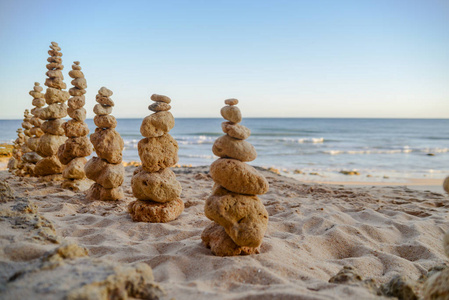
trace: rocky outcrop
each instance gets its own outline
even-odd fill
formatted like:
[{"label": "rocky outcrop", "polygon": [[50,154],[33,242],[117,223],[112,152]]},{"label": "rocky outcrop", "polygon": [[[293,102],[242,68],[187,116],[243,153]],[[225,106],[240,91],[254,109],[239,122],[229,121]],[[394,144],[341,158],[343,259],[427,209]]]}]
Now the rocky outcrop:
[{"label": "rocky outcrop", "polygon": [[138,144],[138,152],[142,162],[142,167],[137,168],[134,173],[131,182],[133,195],[139,200],[129,203],[129,212],[133,221],[160,223],[169,222],[177,218],[181,214],[184,209],[184,204],[180,197],[182,189],[180,183],[176,180],[176,176],[170,168],[178,162],[178,144],[168,132],[174,127],[175,122],[173,116],[169,111],[171,108],[171,99],[166,96],[153,94],[150,99],[155,102],[148,107],[154,113],[144,118],[141,126],[140,131],[144,139],[140,140]]},{"label": "rocky outcrop", "polygon": [[210,168],[210,175],[215,183],[212,194],[207,200],[205,206],[205,215],[214,222],[204,230],[201,237],[205,245],[210,248],[213,254],[220,256],[227,256],[258,253],[268,224],[268,214],[263,204],[257,196],[266,193],[269,187],[267,181],[264,176],[251,166],[244,163],[255,159],[257,155],[254,147],[244,140],[250,136],[250,130],[244,126],[239,124],[242,118],[237,99],[229,99],[225,101],[226,106],[221,109],[221,114],[227,121],[222,124],[222,128],[225,135],[215,141],[212,149],[213,153],[220,158],[213,163]]},{"label": "rocky outcrop", "polygon": [[94,147],[97,156],[89,160],[84,167],[84,171],[87,177],[95,182],[87,192],[87,198],[93,200],[117,200],[125,198],[121,186],[124,180],[124,168],[122,164],[122,151],[124,147],[124,142],[120,135],[115,129],[117,122],[115,118],[111,114],[114,103],[110,97],[114,92],[104,87],[102,87],[98,92],[96,99],[98,103],[93,110],[96,115],[94,121],[97,126],[95,132],[89,137]]}]

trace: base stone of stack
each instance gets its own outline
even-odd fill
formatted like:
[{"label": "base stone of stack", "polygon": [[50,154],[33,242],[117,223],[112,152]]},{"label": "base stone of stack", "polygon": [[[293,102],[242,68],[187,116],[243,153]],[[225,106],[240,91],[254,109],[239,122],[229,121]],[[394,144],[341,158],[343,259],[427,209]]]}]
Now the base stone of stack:
[{"label": "base stone of stack", "polygon": [[111,164],[106,161],[98,157],[94,157],[86,163],[84,168],[87,178],[88,178],[96,182],[103,187],[108,189],[117,187],[121,186],[124,180],[124,176],[125,172],[124,167],[121,163],[119,164]]},{"label": "base stone of stack", "polygon": [[165,134],[159,137],[149,138],[143,139],[139,141],[138,146],[138,154],[141,159],[143,168],[147,171],[152,173],[172,166],[176,164],[178,160],[178,145],[175,139],[169,134]]},{"label": "base stone of stack", "polygon": [[133,221],[142,222],[161,223],[165,223],[174,220],[183,212],[184,208],[184,204],[182,200],[178,198],[172,201],[164,203],[160,203],[151,201],[145,201],[139,200],[131,202],[128,207],[129,212]]},{"label": "base stone of stack", "polygon": [[84,166],[88,160],[84,157],[78,157],[70,161],[64,169],[62,174],[64,178],[69,179],[81,179],[85,178]]},{"label": "base stone of stack", "polygon": [[134,172],[131,182],[132,189],[134,197],[141,200],[150,200],[161,203],[165,203],[171,201],[180,197],[182,190],[181,184],[176,180],[176,176],[172,170],[168,168],[152,173],[145,171],[142,167],[138,167]]},{"label": "base stone of stack", "polygon": [[229,191],[241,194],[254,195],[258,195],[265,194],[269,188],[268,180],[253,167],[244,163],[234,159],[220,158],[212,163],[210,167],[210,174],[215,183],[219,184]]},{"label": "base stone of stack", "polygon": [[[42,176],[38,179],[43,182],[48,182],[63,181],[64,179],[61,173],[57,173],[59,174],[52,174],[44,176]],[[41,175],[36,174],[39,176]]]},{"label": "base stone of stack", "polygon": [[39,176],[43,176],[62,173],[63,169],[63,166],[57,157],[58,156],[51,156],[49,157],[45,157],[39,161],[36,165],[35,172],[35,174]]},{"label": "base stone of stack", "polygon": [[216,223],[213,223],[206,227],[201,236],[201,238],[206,247],[210,248],[212,253],[217,256],[232,256],[241,255],[260,254],[260,247],[244,247],[237,245],[227,234],[223,227]]},{"label": "base stone of stack", "polygon": [[122,187],[113,188],[109,189],[103,187],[97,183],[95,183],[91,185],[86,194],[86,198],[90,200],[119,200],[124,198],[124,195]]},{"label": "base stone of stack", "polygon": [[86,180],[78,179],[74,179],[76,180],[66,180],[61,183],[61,187],[65,189],[68,189],[74,191],[74,192],[85,191],[90,188],[90,182],[89,182]]}]

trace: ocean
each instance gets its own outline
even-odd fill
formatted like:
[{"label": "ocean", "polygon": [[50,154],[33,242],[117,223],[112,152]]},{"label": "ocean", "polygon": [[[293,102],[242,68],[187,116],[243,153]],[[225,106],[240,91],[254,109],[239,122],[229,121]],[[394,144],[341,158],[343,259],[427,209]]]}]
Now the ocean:
[{"label": "ocean", "polygon": [[[258,154],[257,159],[249,164],[266,167],[272,167],[292,176],[301,178],[325,180],[338,180],[344,177],[339,171],[356,171],[360,173],[356,180],[371,181],[414,178],[443,178],[449,174],[449,119],[368,119],[292,118],[247,118],[241,123],[251,129],[251,136],[247,141],[254,145]],[[221,124],[224,120],[217,118],[198,118],[194,119],[176,119],[176,126],[170,133],[179,143],[179,165],[209,165],[216,159],[211,150],[214,140],[222,135]],[[117,130],[125,141],[124,161],[139,161],[137,150],[137,143],[141,139],[140,130],[141,119],[118,119]],[[21,125],[22,120],[0,120],[0,142],[12,142],[16,136],[15,130]],[[87,119],[87,123],[92,133],[96,129],[92,119]],[[295,170],[300,170],[304,174],[295,174]]]}]

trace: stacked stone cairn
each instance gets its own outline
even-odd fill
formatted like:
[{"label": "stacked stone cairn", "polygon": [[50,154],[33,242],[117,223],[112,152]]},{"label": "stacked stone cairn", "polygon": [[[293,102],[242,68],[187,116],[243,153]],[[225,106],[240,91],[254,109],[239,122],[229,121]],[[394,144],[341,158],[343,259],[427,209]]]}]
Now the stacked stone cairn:
[{"label": "stacked stone cairn", "polygon": [[246,127],[239,124],[242,120],[241,112],[237,106],[238,99],[229,99],[225,101],[226,106],[221,109],[221,114],[228,122],[222,122],[222,131],[227,134],[222,136],[215,141],[212,149],[214,154],[220,158],[211,164],[210,174],[215,183],[212,194],[207,200],[205,206],[205,215],[214,222],[204,230],[201,237],[205,245],[210,248],[213,254],[220,256],[244,255],[258,253],[267,227],[268,219],[268,214],[263,204],[257,195],[265,194],[268,190],[269,186],[266,178],[254,168],[244,163],[254,160],[257,156],[255,148],[245,140],[250,136],[250,130]]},{"label": "stacked stone cairn", "polygon": [[87,85],[85,78],[78,61],[75,61],[69,74],[70,77],[74,78],[71,83],[75,86],[68,91],[72,97],[68,100],[68,114],[72,119],[62,125],[67,139],[64,144],[59,147],[58,153],[58,157],[61,163],[66,165],[62,173],[64,180],[61,186],[74,191],[80,191],[83,180],[86,176],[84,171],[84,167],[87,161],[85,157],[90,155],[93,150],[92,144],[87,136],[89,132],[88,125],[84,122],[86,118],[86,111],[84,107],[85,103],[85,96]]},{"label": "stacked stone cairn", "polygon": [[142,166],[137,168],[134,172],[131,183],[133,195],[139,200],[129,203],[129,212],[133,221],[159,223],[169,222],[175,219],[181,214],[184,209],[184,204],[180,197],[182,189],[180,183],[176,180],[176,176],[170,168],[176,164],[178,160],[178,145],[176,141],[168,132],[173,128],[175,123],[173,115],[169,112],[171,100],[168,96],[153,94],[150,99],[155,102],[148,107],[154,113],[144,118],[140,130],[141,134],[146,138],[140,140],[138,144],[138,152],[142,162]]},{"label": "stacked stone cairn", "polygon": [[94,133],[89,137],[95,149],[96,155],[99,157],[94,157],[87,162],[84,169],[87,178],[96,181],[87,192],[87,198],[91,200],[118,200],[124,198],[123,190],[121,186],[124,180],[124,167],[122,164],[122,151],[124,147],[124,142],[120,135],[115,129],[117,122],[114,116],[110,115],[111,114],[114,103],[110,97],[114,92],[104,87],[102,87],[98,92],[95,100],[99,103],[95,105],[93,110],[96,115],[94,121],[97,127]]},{"label": "stacked stone cairn", "polygon": [[26,138],[21,127],[16,131],[18,136],[16,139],[13,143],[13,155],[11,159],[9,161],[7,166],[10,172],[11,172],[16,175],[21,173],[22,165],[22,146],[25,144]]},{"label": "stacked stone cairn", "polygon": [[29,175],[34,176],[35,165],[41,158],[34,150],[30,148],[36,145],[33,142],[33,135],[31,131],[34,128],[32,122],[31,122],[33,118],[30,114],[28,110],[25,110],[22,126],[24,129],[25,138],[25,142],[22,146],[22,165],[23,163],[22,169],[23,171],[22,176]]},{"label": "stacked stone cairn", "polygon": [[37,151],[39,139],[44,133],[41,128],[44,121],[38,117],[41,108],[45,106],[44,94],[42,94],[43,89],[38,82],[35,81],[33,90],[28,93],[33,97],[32,104],[35,107],[30,111],[33,116],[29,122],[34,126],[30,130],[31,136],[28,140],[27,144],[31,151]]},{"label": "stacked stone cairn", "polygon": [[446,177],[443,183],[443,188],[449,195],[449,176],[447,177]]},{"label": "stacked stone cairn", "polygon": [[68,100],[70,96],[67,91],[62,91],[67,87],[63,80],[62,68],[63,69],[60,48],[57,43],[53,42],[48,52],[50,56],[47,60],[50,63],[46,66],[48,70],[46,74],[49,78],[46,79],[45,85],[48,87],[45,94],[45,100],[48,106],[39,108],[37,116],[46,122],[41,124],[41,128],[44,133],[40,138],[36,152],[43,157],[36,165],[35,172],[37,176],[46,176],[47,180],[62,179],[61,174],[63,170],[63,166],[57,156],[59,147],[65,142],[66,138],[63,126],[64,120],[62,120],[67,114],[67,106],[64,102]]}]

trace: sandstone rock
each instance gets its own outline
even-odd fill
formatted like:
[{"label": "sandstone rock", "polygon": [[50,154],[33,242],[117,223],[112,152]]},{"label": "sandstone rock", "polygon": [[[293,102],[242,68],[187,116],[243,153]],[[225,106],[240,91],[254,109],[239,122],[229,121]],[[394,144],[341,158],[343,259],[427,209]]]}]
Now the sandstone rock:
[{"label": "sandstone rock", "polygon": [[33,117],[30,121],[31,124],[36,127],[40,127],[43,123],[44,121],[41,119],[37,117]]},{"label": "sandstone rock", "polygon": [[160,203],[151,201],[145,201],[139,200],[131,202],[128,207],[131,217],[133,221],[142,222],[160,223],[164,223],[169,222],[175,219],[181,214],[184,209],[184,202],[180,199],[176,199],[169,202],[164,203]]},{"label": "sandstone rock", "polygon": [[68,100],[68,107],[75,110],[75,109],[79,109],[83,107],[85,104],[85,96],[83,95],[79,96],[74,96]]},{"label": "sandstone rock", "polygon": [[22,128],[26,129],[25,130],[25,131],[31,129],[33,127],[31,123],[27,122],[22,122]]},{"label": "sandstone rock", "polygon": [[113,100],[108,97],[97,94],[96,97],[96,101],[100,104],[102,105],[113,106],[115,105],[113,101]]},{"label": "sandstone rock", "polygon": [[234,106],[232,105],[237,105],[239,103],[238,99],[232,98],[230,99],[225,100],[225,104],[227,105]]},{"label": "sandstone rock", "polygon": [[62,58],[60,58],[62,57],[52,56],[47,58],[47,62],[61,64],[62,62]]},{"label": "sandstone rock", "polygon": [[121,163],[117,164],[111,164],[106,161],[98,157],[94,157],[85,164],[84,170],[87,178],[93,180],[100,185],[105,188],[113,188],[121,186],[123,184],[125,171],[124,172],[124,167]]},{"label": "sandstone rock", "polygon": [[50,70],[46,72],[46,75],[51,78],[57,78],[64,79],[63,75],[61,70]]},{"label": "sandstone rock", "polygon": [[89,189],[86,193],[86,198],[90,200],[104,200],[108,201],[115,200],[119,200],[124,198],[124,195],[122,187],[115,188],[109,189],[104,188],[100,185],[96,183],[94,183]]},{"label": "sandstone rock", "polygon": [[61,78],[47,78],[45,82],[45,85],[48,87],[60,89],[66,89],[66,85]]},{"label": "sandstone rock", "polygon": [[102,116],[96,115],[94,118],[94,122],[97,127],[102,128],[115,128],[117,125],[117,121],[115,117],[111,115],[100,115]]},{"label": "sandstone rock", "polygon": [[28,139],[27,144],[28,148],[32,151],[37,151],[38,144],[39,140],[39,138],[35,138],[33,137]]},{"label": "sandstone rock", "polygon": [[80,65],[79,67],[79,63],[81,62],[77,61],[73,63],[75,64],[72,65],[72,69],[75,70],[80,70],[82,69]]},{"label": "sandstone rock", "polygon": [[154,113],[144,118],[141,125],[140,130],[142,136],[147,137],[158,137],[163,135],[168,132],[174,127],[175,123],[174,117],[171,113],[167,111],[168,112],[162,112]]},{"label": "sandstone rock", "polygon": [[81,77],[79,78],[77,78],[71,81],[71,84],[77,88],[80,89],[86,89],[87,87],[87,82],[85,78]]},{"label": "sandstone rock", "polygon": [[67,109],[68,115],[72,118],[77,121],[84,121],[86,118],[86,112],[85,108],[81,107],[83,108],[75,109],[76,110],[69,108]]},{"label": "sandstone rock", "polygon": [[143,168],[149,172],[156,172],[162,169],[170,167],[176,164],[178,160],[178,145],[176,141],[168,133],[159,137],[150,138],[146,138],[139,141],[138,146],[138,152],[141,159]]},{"label": "sandstone rock", "polygon": [[51,56],[60,56],[58,57],[62,56],[62,53],[56,50],[48,50],[48,54]]},{"label": "sandstone rock", "polygon": [[242,116],[240,110],[237,106],[225,106],[220,111],[223,118],[233,123],[240,123],[242,119]]},{"label": "sandstone rock", "polygon": [[68,73],[71,78],[84,78],[84,75],[82,71],[74,69],[73,69]]},{"label": "sandstone rock", "polygon": [[46,101],[44,100],[46,99],[40,98],[35,98],[34,100],[33,98],[32,105],[37,107],[40,108],[44,106],[45,106]]},{"label": "sandstone rock", "polygon": [[135,171],[131,181],[131,184],[134,197],[140,200],[151,200],[156,202],[163,203],[179,198],[182,190],[181,185],[176,179],[176,176],[173,171],[168,168],[152,173],[145,171],[142,167],[138,167]]},{"label": "sandstone rock", "polygon": [[213,153],[217,156],[224,158],[233,158],[243,162],[247,162],[252,161],[257,158],[257,153],[253,145],[248,142],[243,140],[235,139],[227,135],[223,135],[214,142],[212,149]]},{"label": "sandstone rock", "polygon": [[101,95],[105,97],[109,97],[113,95],[113,92],[107,88],[105,87],[101,87],[98,92]]},{"label": "sandstone rock", "polygon": [[[443,183],[443,187],[446,192],[449,193],[449,177],[446,177],[446,178]],[[449,254],[448,255],[449,257]]]},{"label": "sandstone rock", "polygon": [[61,63],[52,62],[48,64],[47,63],[46,68],[49,70],[57,69],[61,70],[63,69],[63,65],[59,64]]},{"label": "sandstone rock", "polygon": [[69,139],[65,143],[60,146],[57,153],[58,157],[62,164],[66,165],[73,159],[77,157],[83,157],[88,156],[92,153],[93,149],[88,137],[84,136]]},{"label": "sandstone rock", "polygon": [[81,96],[85,94],[86,92],[86,90],[82,89],[74,88],[70,88],[69,90],[69,94],[72,96]]},{"label": "sandstone rock", "polygon": [[113,128],[109,129],[101,129],[97,128],[93,134],[91,134],[90,139],[94,147],[98,157],[102,158],[106,160],[110,163],[115,164],[122,162],[122,151],[124,147],[124,143],[123,140],[117,131]]},{"label": "sandstone rock", "polygon": [[30,91],[29,93],[33,98],[40,99],[45,97],[45,95],[43,93],[34,91]]},{"label": "sandstone rock", "polygon": [[65,122],[64,120],[60,119],[53,119],[55,120],[50,120],[43,122],[41,126],[41,130],[46,133],[53,135],[64,135],[64,130],[63,125]]},{"label": "sandstone rock", "polygon": [[36,153],[34,152],[29,152],[24,154],[23,153],[22,160],[27,163],[35,164],[40,160],[43,158]]},{"label": "sandstone rock", "polygon": [[63,171],[63,166],[60,162],[58,158],[55,156],[49,156],[51,157],[46,157],[42,158],[39,162],[37,162],[35,169],[35,174],[38,176],[42,176],[55,174],[60,173]]},{"label": "sandstone rock", "polygon": [[268,218],[268,213],[262,203],[257,196],[242,195],[228,191],[220,186],[215,186],[212,194],[207,200],[205,206],[205,216],[224,227],[226,232],[237,245],[251,247],[258,247],[262,242],[263,237],[267,228]]},{"label": "sandstone rock", "polygon": [[45,95],[46,103],[49,105],[55,103],[62,103],[66,101],[70,98],[70,96],[68,92],[53,88],[48,88],[46,91]]},{"label": "sandstone rock", "polygon": [[113,107],[104,105],[98,104],[97,103],[94,107],[93,112],[97,115],[108,115],[112,113],[112,108]]},{"label": "sandstone rock", "polygon": [[255,168],[237,160],[231,159],[221,158],[212,163],[210,167],[210,174],[214,182],[222,186],[226,189],[233,192],[242,194],[255,195],[265,194],[268,190],[269,186],[267,181],[263,175],[258,172]]},{"label": "sandstone rock", "polygon": [[223,122],[222,124],[222,128],[223,132],[230,136],[234,138],[243,140],[248,138],[249,137],[251,133],[250,129],[242,125],[238,124],[234,124],[230,122]]},{"label": "sandstone rock", "polygon": [[168,104],[164,102],[156,102],[150,105],[149,105],[148,109],[155,112],[166,111],[170,110],[171,108],[172,107]]},{"label": "sandstone rock", "polygon": [[46,107],[41,109],[39,113],[38,117],[44,120],[48,120],[62,118],[66,116],[67,116],[67,105],[63,103],[53,103]]},{"label": "sandstone rock", "polygon": [[206,247],[210,248],[212,253],[217,256],[228,256],[245,255],[256,254],[260,253],[260,247],[255,248],[238,246],[226,233],[225,229],[217,223],[212,223],[202,232],[201,238]]},{"label": "sandstone rock", "polygon": [[36,152],[40,155],[44,157],[52,156],[56,155],[61,144],[63,144],[67,138],[65,136],[61,136],[48,134],[45,134],[41,137],[40,138],[39,143]]},{"label": "sandstone rock", "polygon": [[88,135],[89,131],[87,124],[81,121],[72,120],[68,120],[70,121],[63,123],[62,127],[63,127],[66,136],[70,138],[79,137],[85,136]]},{"label": "sandstone rock", "polygon": [[171,103],[171,99],[169,97],[162,95],[154,94],[151,96],[151,100],[158,102],[163,102],[168,104]]},{"label": "sandstone rock", "polygon": [[43,91],[43,87],[41,87],[39,82],[35,82],[34,85],[33,90],[36,92],[41,92]]},{"label": "sandstone rock", "polygon": [[63,177],[67,179],[82,179],[86,177],[85,174],[84,169],[85,163],[86,165],[87,159],[84,157],[77,157],[70,161],[64,169],[62,173]]}]

